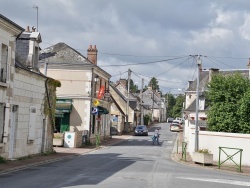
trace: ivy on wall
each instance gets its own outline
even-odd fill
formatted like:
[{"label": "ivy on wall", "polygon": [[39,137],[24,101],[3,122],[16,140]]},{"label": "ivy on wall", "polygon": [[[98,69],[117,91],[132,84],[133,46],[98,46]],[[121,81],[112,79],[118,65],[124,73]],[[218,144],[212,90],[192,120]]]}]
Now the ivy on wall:
[{"label": "ivy on wall", "polygon": [[55,128],[55,119],[56,101],[56,89],[57,87],[61,87],[61,82],[57,80],[51,79],[53,78],[48,78],[48,79],[45,84],[46,90],[46,94],[44,98],[44,113],[45,115],[50,117],[51,125],[51,129],[52,133],[54,132]]}]

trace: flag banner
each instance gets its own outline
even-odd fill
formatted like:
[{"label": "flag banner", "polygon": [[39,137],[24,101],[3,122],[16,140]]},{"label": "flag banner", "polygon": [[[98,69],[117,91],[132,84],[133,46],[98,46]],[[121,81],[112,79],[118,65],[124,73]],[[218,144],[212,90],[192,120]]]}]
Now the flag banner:
[{"label": "flag banner", "polygon": [[104,86],[101,86],[101,87],[98,93],[98,97],[96,98],[101,99],[103,97],[105,89]]}]

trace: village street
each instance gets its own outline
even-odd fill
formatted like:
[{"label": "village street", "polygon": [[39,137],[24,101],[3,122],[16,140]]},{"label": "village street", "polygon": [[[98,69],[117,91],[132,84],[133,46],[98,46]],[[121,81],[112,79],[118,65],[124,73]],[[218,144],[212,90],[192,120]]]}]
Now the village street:
[{"label": "village street", "polygon": [[[167,187],[171,188],[190,187],[194,188],[207,187],[221,187],[226,188],[250,186],[250,181],[248,176],[244,176],[231,173],[223,172],[188,166],[172,161],[171,156],[177,133],[169,132],[169,124],[166,123],[157,124],[150,129],[149,136],[133,136],[129,139],[114,145],[82,155],[68,159],[35,167],[6,174],[0,175],[1,188],[13,188],[46,187],[50,188],[69,187],[100,187],[105,188],[116,187],[120,188],[125,187],[136,188],[141,187],[146,188]],[[154,130],[160,126],[160,145],[152,145],[151,136]]]}]

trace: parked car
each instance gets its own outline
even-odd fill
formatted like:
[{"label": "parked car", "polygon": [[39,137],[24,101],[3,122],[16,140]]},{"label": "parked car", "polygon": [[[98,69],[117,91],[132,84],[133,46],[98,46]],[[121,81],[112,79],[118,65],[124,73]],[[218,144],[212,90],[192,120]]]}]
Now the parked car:
[{"label": "parked car", "polygon": [[178,132],[182,130],[182,125],[178,122],[180,121],[173,121],[170,125],[170,131],[171,131],[174,132],[172,131]]},{"label": "parked car", "polygon": [[182,124],[183,123],[183,119],[178,117],[174,120],[172,121],[177,121]]},{"label": "parked car", "polygon": [[134,135],[136,136],[143,135],[148,136],[148,130],[146,126],[147,125],[140,125],[136,126],[136,127],[134,131]]},{"label": "parked car", "polygon": [[174,118],[171,118],[171,117],[167,119],[168,124],[169,123],[173,122]]}]

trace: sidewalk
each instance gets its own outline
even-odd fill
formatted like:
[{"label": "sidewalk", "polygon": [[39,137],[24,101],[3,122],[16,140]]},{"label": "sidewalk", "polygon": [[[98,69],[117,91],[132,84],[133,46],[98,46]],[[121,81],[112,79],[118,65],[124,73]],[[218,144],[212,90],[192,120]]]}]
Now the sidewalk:
[{"label": "sidewalk", "polygon": [[122,135],[118,136],[118,135],[113,136],[105,141],[102,141],[102,142],[99,148],[97,148],[94,146],[88,146],[80,148],[70,148],[58,147],[54,147],[55,153],[54,153],[47,155],[36,155],[29,158],[30,157],[25,157],[22,159],[10,161],[8,161],[5,163],[1,163],[0,166],[0,174],[8,173],[11,172],[23,169],[26,169],[31,167],[49,163],[62,160],[68,158],[70,158],[87,153],[88,153],[95,150],[104,148],[110,145],[116,144],[130,138],[132,136],[128,134],[129,135]]},{"label": "sidewalk", "polygon": [[210,169],[211,170],[216,170],[225,172],[234,173],[241,175],[250,176],[250,166],[241,166],[241,172],[238,170],[236,165],[234,165],[222,164],[219,170],[218,163],[214,161],[213,165],[208,165],[198,164],[193,162],[191,157],[188,152],[186,155],[186,161],[184,154],[182,157],[182,148],[183,136],[183,132],[179,132],[177,137],[178,145],[178,154],[177,151],[177,145],[176,143],[172,153],[172,160],[181,164],[185,165],[189,165],[194,167]]}]

